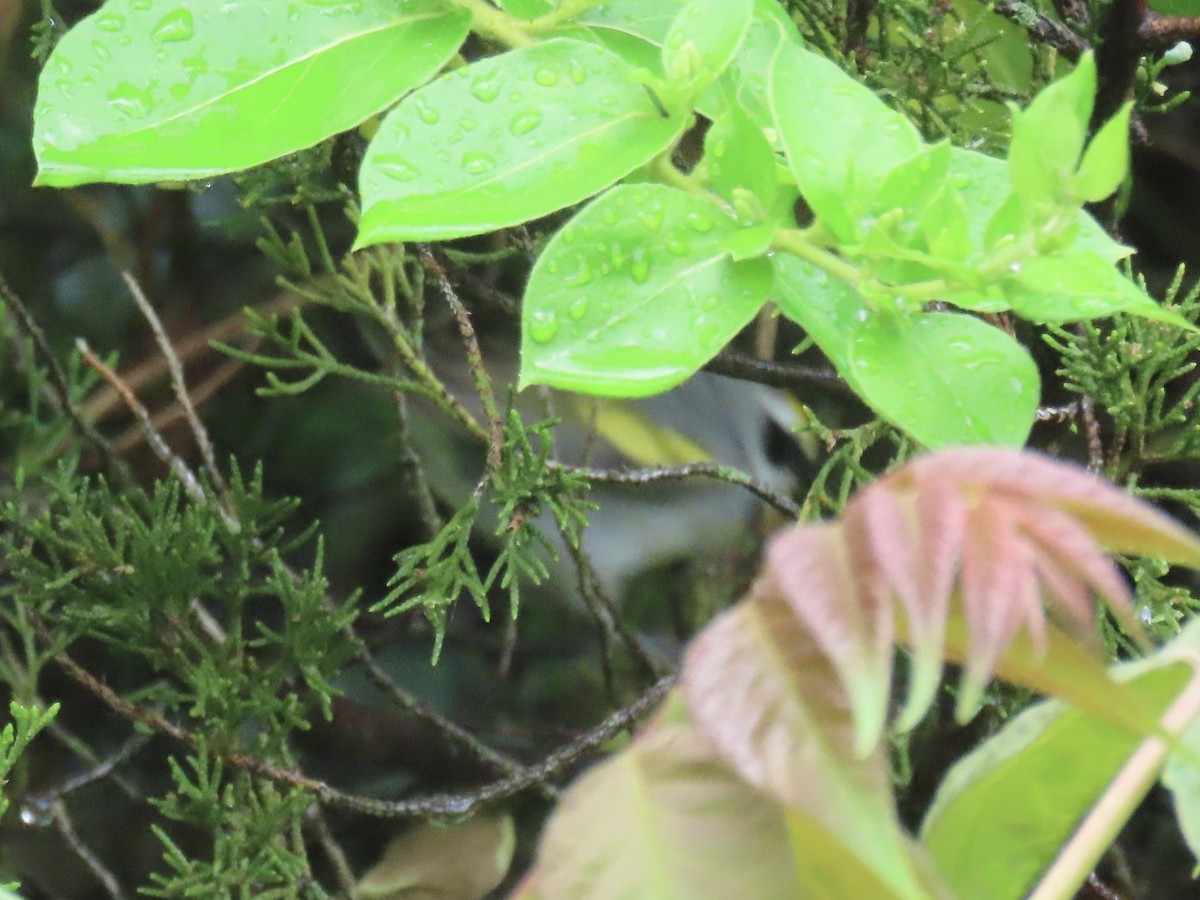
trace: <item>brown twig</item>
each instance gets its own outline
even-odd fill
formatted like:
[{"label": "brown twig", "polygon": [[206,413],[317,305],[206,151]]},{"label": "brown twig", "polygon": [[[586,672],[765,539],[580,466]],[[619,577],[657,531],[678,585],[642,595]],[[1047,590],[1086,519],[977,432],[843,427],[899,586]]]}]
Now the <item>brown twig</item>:
[{"label": "brown twig", "polygon": [[122,272],[122,276],[139,309],[150,326],[161,353],[166,361],[174,395],[182,410],[201,455],[206,471],[215,490],[225,494],[225,482],[216,461],[213,446],[206,429],[197,414],[187,387],[182,366],[157,314],[134,278],[129,272]]},{"label": "brown twig", "polygon": [[190,496],[199,503],[205,502],[204,491],[195,475],[182,459],[173,452],[162,436],[155,428],[147,409],[113,369],[103,362],[90,348],[84,339],[78,338],[76,345],[85,363],[99,373],[118,393],[139,422],[148,445],[157,457],[175,473]]},{"label": "brown twig", "polygon": [[1148,11],[1139,25],[1137,35],[1143,52],[1155,52],[1167,50],[1181,41],[1194,43],[1200,40],[1200,17],[1190,16],[1171,16]]},{"label": "brown twig", "polygon": [[[633,725],[657,706],[674,683],[674,674],[662,678],[630,704],[613,713],[601,723],[552,753],[534,765],[523,767],[510,776],[486,784],[470,792],[437,794],[406,800],[390,801],[346,792],[297,770],[281,767],[241,752],[232,751],[219,754],[225,764],[281,785],[305,791],[324,804],[343,808],[377,818],[463,817],[472,814],[488,803],[549,782],[590,753]],[[192,732],[168,720],[160,714],[127,701],[62,651],[54,657],[70,677],[123,718],[171,738],[195,751],[199,749],[201,743]],[[41,628],[42,640],[49,639]]]},{"label": "brown twig", "polygon": [[591,482],[615,484],[646,484],[664,481],[676,481],[698,478],[712,479],[741,487],[792,519],[799,518],[801,508],[796,502],[746,473],[735,468],[714,463],[700,462],[675,466],[625,470],[578,467],[552,462],[549,466],[581,475]]},{"label": "brown twig", "polygon": [[109,870],[83,841],[75,830],[65,803],[60,799],[56,799],[50,803],[51,821],[70,849],[83,863],[96,879],[100,882],[108,896],[114,900],[124,900],[125,896],[115,875]]},{"label": "brown twig", "polygon": [[854,393],[832,368],[823,368],[795,363],[785,363],[762,359],[727,350],[721,352],[704,366],[705,370],[720,375],[774,387],[797,389],[816,385],[846,394]]},{"label": "brown twig", "polygon": [[992,0],[986,4],[998,14],[1024,28],[1032,40],[1054,48],[1071,61],[1077,60],[1087,48],[1086,42],[1067,26],[1055,21],[1039,12],[1028,3],[1017,0]]},{"label": "brown twig", "polygon": [[434,276],[441,294],[451,309],[464,344],[469,368],[488,423],[489,437],[487,455],[488,470],[495,470],[500,464],[504,438],[504,423],[497,404],[491,380],[485,368],[479,343],[468,312],[454,290],[443,268],[428,245],[418,245],[423,267]]}]

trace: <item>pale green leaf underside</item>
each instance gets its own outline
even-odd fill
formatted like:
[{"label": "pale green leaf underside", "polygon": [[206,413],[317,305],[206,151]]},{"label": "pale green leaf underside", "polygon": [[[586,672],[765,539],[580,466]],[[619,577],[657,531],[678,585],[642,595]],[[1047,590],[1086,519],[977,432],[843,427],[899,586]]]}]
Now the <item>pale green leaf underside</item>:
[{"label": "pale green leaf underside", "polygon": [[573,40],[559,39],[492,57],[449,74],[410,95],[388,116],[366,155],[360,178],[363,212],[357,248],[384,241],[437,240],[489,232],[536,218],[581,201],[605,188],[669,147],[687,125],[683,118],[665,118],[644,86],[634,82],[634,69],[609,49]]},{"label": "pale green leaf underside", "polygon": [[623,396],[643,396],[663,391],[683,381],[713,356],[753,317],[770,292],[771,268],[764,258],[735,264],[727,255],[724,242],[737,231],[737,224],[704,199],[659,185],[622,185],[604,194],[581,212],[550,241],[531,274],[523,306],[521,385],[540,383],[587,393]]},{"label": "pale green leaf underside", "polygon": [[202,178],[254,166],[314,144],[369,118],[430,77],[454,54],[467,32],[470,17],[433,0],[390,0],[229,3],[146,0],[109,0],[100,11],[79,23],[58,44],[40,78],[33,139],[39,167],[37,184],[64,186],[96,181],[131,183]]}]

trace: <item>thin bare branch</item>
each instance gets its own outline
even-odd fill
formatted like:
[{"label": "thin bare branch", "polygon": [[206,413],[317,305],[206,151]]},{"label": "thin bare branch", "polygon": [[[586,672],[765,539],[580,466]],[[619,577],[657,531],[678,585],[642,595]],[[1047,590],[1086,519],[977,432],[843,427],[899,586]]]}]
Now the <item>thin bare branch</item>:
[{"label": "thin bare branch", "polygon": [[140,311],[149,324],[161,352],[167,363],[174,395],[181,408],[201,454],[206,471],[214,488],[223,495],[226,489],[224,479],[216,462],[214,449],[206,428],[198,417],[186,384],[183,368],[172,344],[156,312],[135,279],[128,271],[123,271],[122,276]]},{"label": "thin bare branch", "polygon": [[698,462],[675,466],[625,470],[578,467],[557,463],[549,463],[553,467],[577,473],[594,483],[625,484],[646,484],[664,481],[679,481],[694,478],[712,479],[741,487],[792,519],[799,518],[801,508],[795,501],[744,472],[733,467],[712,463]]}]

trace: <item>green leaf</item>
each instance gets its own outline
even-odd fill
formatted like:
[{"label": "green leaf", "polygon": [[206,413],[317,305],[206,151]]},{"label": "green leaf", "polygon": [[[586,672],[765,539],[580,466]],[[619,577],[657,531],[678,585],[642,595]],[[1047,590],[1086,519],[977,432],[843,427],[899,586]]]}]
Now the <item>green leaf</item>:
[{"label": "green leaf", "polygon": [[948,181],[951,146],[945,142],[923,147],[914,155],[898,163],[886,173],[881,185],[872,202],[872,210],[879,214],[898,208],[917,214],[929,203]]},{"label": "green leaf", "polygon": [[1031,321],[1042,323],[1058,323],[1109,316],[1120,311],[1193,329],[1185,318],[1162,307],[1104,259],[1087,252],[1073,252],[1065,255],[1034,257],[1020,264],[1019,270],[1005,284],[1005,294],[1018,314]]},{"label": "green leaf", "polygon": [[892,110],[872,92],[828,60],[791,43],[782,44],[771,67],[768,98],[781,141],[801,192],[819,219],[844,241],[854,238],[859,230],[855,198],[873,198],[888,172],[920,151],[924,145],[915,127],[904,116]]},{"label": "green leaf", "polygon": [[851,342],[858,325],[869,316],[870,310],[853,287],[846,282],[832,277],[823,270],[789,253],[777,252],[772,261],[775,268],[776,302],[782,314],[802,327],[843,377],[854,387],[854,373],[849,360]]},{"label": "green leaf", "polygon": [[527,20],[531,20],[551,12],[555,5],[548,0],[499,0],[498,6],[512,15]]},{"label": "green leaf", "polygon": [[1129,123],[1132,110],[1132,102],[1125,104],[1098,132],[1089,145],[1074,179],[1074,194],[1083,201],[1093,202],[1103,200],[1114,192],[1126,177],[1129,166]]},{"label": "green leaf", "polygon": [[1008,157],[1014,191],[1034,203],[1045,202],[1074,205],[1071,189],[1072,179],[1084,147],[1096,90],[1096,69],[1094,57],[1090,52],[1082,56],[1073,72],[1050,85],[1039,93],[1024,111],[1014,112],[1013,133]]},{"label": "green leaf", "polygon": [[360,3],[181,3],[176,0],[109,0],[101,10],[79,23],[58,44],[40,78],[33,140],[38,162],[37,185],[69,186],[94,181],[134,183],[201,178],[253,166],[314,144],[369,118],[436,73],[458,48],[468,31],[470,16],[433,0],[366,0]]},{"label": "green leaf", "polygon": [[850,345],[849,363],[857,390],[877,413],[932,449],[949,445],[986,443],[1021,447],[1034,421],[1039,395],[1039,380],[1036,365],[1022,346],[1000,330],[968,315],[931,312],[910,318],[892,314],[873,314],[857,326]]},{"label": "green leaf", "polygon": [[704,161],[712,188],[725,199],[732,200],[738,191],[747,191],[756,198],[763,211],[759,218],[763,218],[774,204],[778,191],[776,172],[776,155],[763,133],[738,107],[731,103],[724,107],[705,135],[704,148]]},{"label": "green leaf", "polygon": [[581,392],[616,396],[643,396],[663,391],[685,380],[715,354],[750,321],[766,299],[772,280],[771,266],[764,258],[737,263],[727,256],[726,244],[739,226],[707,200],[666,186],[623,184],[593,201],[549,242],[530,275],[523,308],[521,386],[540,383]]},{"label": "green leaf", "polygon": [[679,10],[665,36],[662,51],[663,70],[669,80],[690,86],[702,87],[713,81],[730,65],[751,24],[755,0],[691,0]]},{"label": "green leaf", "polygon": [[1150,0],[1149,5],[1152,9],[1160,13],[1172,15],[1186,15],[1193,16],[1200,15],[1200,0]]},{"label": "green leaf", "polygon": [[[1142,740],[1142,736],[1098,715],[1055,701],[1040,704],[1022,713],[997,734],[955,766],[943,782],[920,831],[923,839],[957,897],[1014,898],[1024,896],[1051,862]],[[1140,663],[1124,686],[1142,700],[1143,708],[1150,716],[1161,716],[1192,676],[1191,665],[1172,663],[1147,670]]]},{"label": "green leaf", "polygon": [[[1007,166],[1004,161],[977,152],[955,147],[951,152],[949,171],[950,183],[956,188],[963,200],[971,242],[974,247],[981,248],[985,246],[985,237],[992,219],[1009,199],[1012,188]],[[1130,255],[1132,250],[1114,241],[1089,214],[1081,210],[1074,215],[1076,230],[1072,249],[1094,253],[1109,262],[1114,263]],[[1018,237],[1027,219],[1009,219],[1008,229],[1012,237]],[[1003,233],[998,231],[993,237],[998,237]]]},{"label": "green leaf", "polygon": [[[837,842],[828,837],[803,846],[794,845],[786,808],[746,784],[719,760],[702,731],[688,720],[681,699],[675,693],[668,698],[664,709],[627,749],[592,768],[570,788],[543,833],[533,870],[512,896],[517,900],[618,900],[637,897],[645,900],[714,897],[748,900],[784,900],[809,895],[798,881],[799,853],[813,854],[818,862]],[[863,866],[849,870],[868,891],[859,896],[891,900]],[[850,851],[842,846],[835,857],[840,864]]]},{"label": "green leaf", "polygon": [[386,241],[439,240],[488,232],[533,219],[578,202],[607,187],[672,145],[687,124],[683,117],[665,118],[644,85],[634,82],[635,69],[610,50],[578,41],[556,39],[483,60],[449,74],[410,95],[388,116],[368,150],[361,173],[363,212],[356,248]]}]

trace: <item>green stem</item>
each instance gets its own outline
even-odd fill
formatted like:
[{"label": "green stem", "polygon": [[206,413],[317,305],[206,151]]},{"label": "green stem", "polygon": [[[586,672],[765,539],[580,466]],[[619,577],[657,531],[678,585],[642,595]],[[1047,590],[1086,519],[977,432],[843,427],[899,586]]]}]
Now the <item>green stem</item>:
[{"label": "green stem", "polygon": [[862,270],[835,254],[809,240],[808,232],[800,229],[780,228],[775,231],[771,244],[773,248],[784,250],[816,266],[859,289],[871,280]]},{"label": "green stem", "polygon": [[471,30],[485,38],[512,48],[528,47],[535,42],[528,32],[528,24],[482,0],[444,0],[448,5],[468,11],[472,17]]},{"label": "green stem", "polygon": [[565,21],[569,21],[581,15],[590,8],[599,4],[602,0],[562,0],[552,11],[533,20],[524,26],[528,33],[535,34],[553,30]]}]

